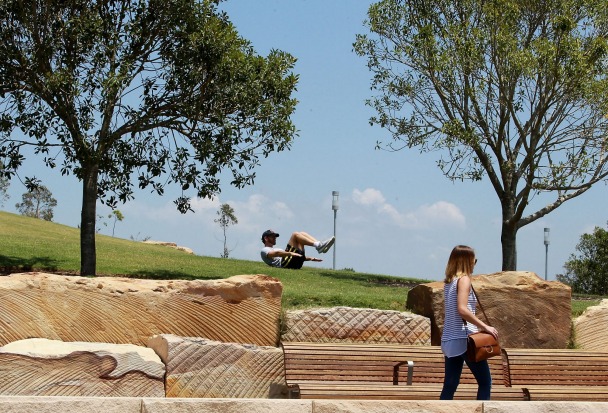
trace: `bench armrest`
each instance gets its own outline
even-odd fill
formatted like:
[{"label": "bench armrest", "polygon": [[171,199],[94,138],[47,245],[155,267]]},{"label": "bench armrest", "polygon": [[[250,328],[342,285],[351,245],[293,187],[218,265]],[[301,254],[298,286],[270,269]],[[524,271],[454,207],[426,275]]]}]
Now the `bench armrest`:
[{"label": "bench armrest", "polygon": [[412,385],[413,372],[414,366],[414,362],[412,361],[408,361],[404,362],[401,362],[396,364],[393,369],[393,385],[398,385],[399,383],[399,370],[400,366],[407,364],[408,366],[407,381],[407,385]]}]

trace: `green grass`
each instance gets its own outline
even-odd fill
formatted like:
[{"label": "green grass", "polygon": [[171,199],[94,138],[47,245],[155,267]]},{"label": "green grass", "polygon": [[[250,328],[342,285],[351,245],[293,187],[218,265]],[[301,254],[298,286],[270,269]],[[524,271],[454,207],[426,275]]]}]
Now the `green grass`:
[{"label": "green grass", "polygon": [[[191,255],[171,248],[100,235],[96,239],[97,251],[97,274],[103,276],[122,276],[152,279],[217,279],[243,274],[264,274],[279,279],[283,285],[283,305],[285,309],[343,306],[399,310],[404,310],[408,289],[429,280],[409,279],[373,274],[358,273],[346,270],[333,270],[308,267],[295,271],[269,267],[262,262]],[[0,211],[0,269],[5,273],[24,271],[43,271],[78,274],[80,266],[79,229]]]},{"label": "green grass", "polygon": [[[97,274],[103,276],[121,276],[152,279],[217,279],[243,274],[264,274],[279,279],[283,285],[283,306],[285,310],[293,309],[344,306],[396,310],[403,311],[409,289],[428,280],[361,273],[347,270],[335,270],[306,267],[296,271],[272,268],[259,261],[228,259],[192,255],[170,248],[106,236],[98,235],[96,240],[97,248]],[[24,271],[43,271],[78,274],[80,266],[79,229],[0,211],[0,270],[4,273]],[[602,297],[577,296],[572,299],[572,315],[577,318],[587,307],[598,304]]]}]

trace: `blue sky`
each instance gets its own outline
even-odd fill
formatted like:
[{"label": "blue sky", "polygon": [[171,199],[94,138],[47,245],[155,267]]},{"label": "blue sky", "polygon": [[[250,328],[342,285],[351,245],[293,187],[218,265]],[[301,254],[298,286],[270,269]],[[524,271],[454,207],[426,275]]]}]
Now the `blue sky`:
[{"label": "blue sky", "polygon": [[[375,141],[387,138],[389,133],[367,122],[373,111],[363,103],[370,95],[370,74],[365,61],[351,50],[356,34],[365,32],[363,21],[371,1],[363,0],[228,0],[220,6],[228,14],[242,36],[250,40],[259,54],[266,55],[272,48],[287,51],[298,59],[295,70],[300,79],[296,98],[300,101],[293,119],[300,133],[290,151],[274,154],[261,162],[254,185],[242,190],[231,188],[226,181],[218,198],[211,200],[195,200],[193,206],[196,212],[183,215],[177,212],[172,201],[180,195],[178,188],[169,188],[162,198],[142,190],[135,193],[135,200],[118,207],[126,219],[116,224],[115,237],[170,241],[193,249],[196,254],[220,257],[223,249],[222,230],[214,221],[220,204],[228,202],[234,209],[240,223],[228,229],[228,246],[234,258],[259,260],[260,235],[268,227],[282,234],[277,245],[283,247],[291,231],[301,230],[323,239],[333,235],[334,216],[331,207],[331,191],[340,191],[340,208],[337,214],[336,269],[350,268],[354,271],[442,280],[448,254],[456,243],[474,247],[479,258],[476,273],[493,273],[501,269],[500,204],[487,179],[481,182],[449,182],[436,166],[439,153],[421,154],[416,149],[392,153],[375,150]],[[553,280],[575,248],[581,234],[599,226],[605,228],[608,217],[605,212],[608,188],[601,183],[580,197],[566,203],[549,215],[521,229],[518,236],[518,269],[535,272],[544,278],[545,264],[544,227],[551,228],[548,273]],[[58,200],[54,222],[76,227],[80,223],[81,185],[72,177],[62,177],[57,170],[41,169],[39,160],[31,157],[19,175],[24,176],[37,175]],[[4,209],[11,212],[25,190],[17,180],[13,180]],[[527,212],[531,213],[552,200],[552,196],[536,196]],[[322,256],[323,262],[306,264],[315,267],[332,268],[334,256],[331,252]],[[106,219],[107,227],[100,223],[101,233],[111,235],[112,223]],[[98,214],[106,215],[111,211],[101,206]]]}]

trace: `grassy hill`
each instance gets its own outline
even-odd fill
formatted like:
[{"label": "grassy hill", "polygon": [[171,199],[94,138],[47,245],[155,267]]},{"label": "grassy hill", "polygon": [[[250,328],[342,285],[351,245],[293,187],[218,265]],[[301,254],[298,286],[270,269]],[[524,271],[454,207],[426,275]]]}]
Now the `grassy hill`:
[{"label": "grassy hill", "polygon": [[[284,309],[343,306],[399,310],[403,310],[409,288],[428,280],[407,279],[382,275],[358,273],[351,271],[322,269],[307,267],[297,271],[272,268],[262,262],[191,255],[171,248],[101,235],[96,238],[97,252],[97,272],[99,276],[121,276],[151,279],[219,279],[241,274],[264,274],[280,279],[284,286],[283,301]],[[80,267],[79,229],[0,211],[0,272],[4,274],[27,271],[39,271],[78,274]]]},{"label": "grassy hill", "polygon": [[[429,281],[355,272],[344,270],[334,270],[305,267],[297,271],[272,268],[259,261],[228,259],[192,255],[170,248],[106,236],[97,235],[97,272],[99,276],[121,276],[152,279],[219,279],[241,274],[264,274],[280,279],[284,286],[283,305],[285,309],[343,306],[397,310],[404,310],[408,290],[414,286]],[[71,227],[0,211],[0,274],[28,271],[39,271],[78,274],[80,267],[79,229]],[[572,303],[573,316],[580,315],[588,306],[597,304],[601,298],[577,296]]]}]

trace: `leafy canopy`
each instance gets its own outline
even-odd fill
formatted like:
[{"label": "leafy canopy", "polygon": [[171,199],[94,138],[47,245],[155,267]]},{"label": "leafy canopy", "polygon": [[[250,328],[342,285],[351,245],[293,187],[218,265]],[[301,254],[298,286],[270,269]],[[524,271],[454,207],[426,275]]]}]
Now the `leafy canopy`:
[{"label": "leafy canopy", "polygon": [[580,238],[579,242],[576,247],[577,252],[571,255],[568,261],[564,264],[565,274],[561,274],[557,276],[558,281],[563,282],[571,286],[574,292],[587,294],[608,295],[608,231],[600,227],[596,227],[591,234],[583,234]]},{"label": "leafy canopy", "polygon": [[[377,112],[369,121],[390,131],[390,140],[377,143],[377,147],[392,150],[407,148],[441,152],[438,164],[445,176],[452,180],[480,180],[487,176],[501,203],[502,217],[503,269],[516,269],[515,239],[517,230],[554,210],[567,200],[580,195],[608,175],[608,11],[604,0],[552,0],[531,2],[527,0],[445,0],[431,1],[409,0],[383,0],[370,6],[366,23],[370,33],[356,36],[355,52],[365,57],[372,76],[373,97],[366,102]],[[555,198],[536,211],[524,214],[533,196],[542,192],[551,193]]]},{"label": "leafy canopy", "polygon": [[175,202],[182,213],[189,210],[189,196],[208,197],[220,191],[220,176],[226,168],[232,175],[231,184],[240,187],[253,183],[259,158],[288,148],[296,130],[290,119],[296,103],[291,96],[298,79],[291,71],[296,60],[287,53],[275,50],[266,57],[257,55],[248,41],[240,37],[226,15],[217,10],[218,1],[174,0],[73,0],[69,1],[1,0],[0,5],[0,94],[0,157],[3,175],[12,175],[24,162],[23,147],[32,145],[48,167],[59,167],[63,175],[74,174],[82,181],[94,177],[98,198],[114,208],[117,202],[132,199],[134,184],[162,195],[167,184],[176,183],[185,194]]}]

